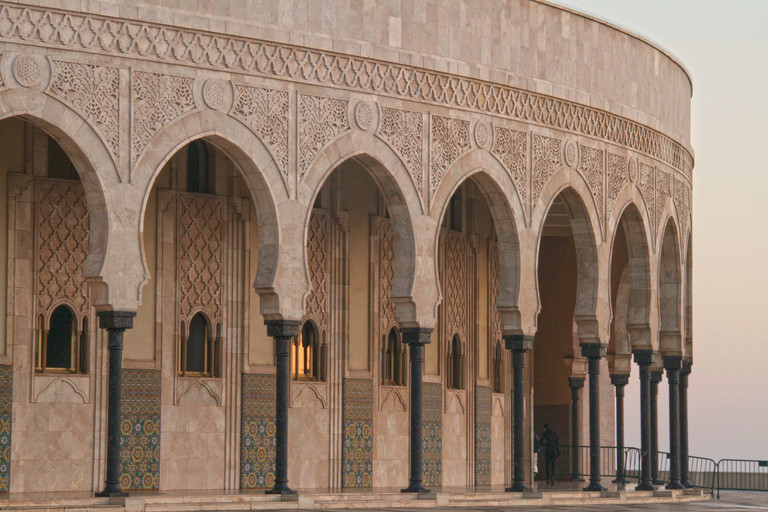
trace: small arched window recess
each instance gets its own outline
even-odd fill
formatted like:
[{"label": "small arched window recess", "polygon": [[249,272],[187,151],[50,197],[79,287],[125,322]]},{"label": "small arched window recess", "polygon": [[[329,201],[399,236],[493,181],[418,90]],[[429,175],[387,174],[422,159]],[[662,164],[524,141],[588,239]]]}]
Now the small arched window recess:
[{"label": "small arched window recess", "polygon": [[447,360],[448,376],[447,383],[447,387],[451,389],[464,389],[463,382],[463,358],[464,360],[462,349],[461,341],[457,333],[452,338]]},{"label": "small arched window recess", "polygon": [[87,369],[88,339],[87,331],[88,327],[87,318],[83,323],[83,331],[78,331],[77,319],[72,310],[64,305],[60,305],[52,312],[47,327],[43,315],[39,315],[37,329],[36,370],[40,372],[56,372],[85,373]]},{"label": "small arched window recess", "polygon": [[79,175],[70,158],[63,149],[50,135],[48,138],[47,163],[47,177],[66,180],[80,180]]},{"label": "small arched window recess", "polygon": [[196,140],[189,144],[187,155],[187,192],[208,194],[212,193],[213,172],[211,168],[209,151],[206,143],[201,140]]},{"label": "small arched window recess", "polygon": [[309,380],[324,381],[326,377],[326,373],[324,365],[325,357],[325,343],[321,345],[318,333],[314,323],[308,320],[303,325],[298,337],[294,339],[292,346],[292,372],[294,380]]},{"label": "small arched window recess", "polygon": [[183,376],[207,376],[220,377],[220,357],[219,352],[221,348],[220,325],[218,325],[215,339],[213,330],[207,318],[200,312],[193,316],[189,323],[189,329],[185,331],[185,323],[181,322],[181,330],[179,352],[179,374]]},{"label": "small arched window recess", "polygon": [[500,341],[497,340],[493,354],[493,393],[504,393],[503,382],[503,353]]},{"label": "small arched window recess", "polygon": [[405,361],[405,353],[398,329],[392,326],[387,336],[383,338],[381,363],[382,367],[382,384],[387,385],[406,386],[405,371],[406,366]]}]

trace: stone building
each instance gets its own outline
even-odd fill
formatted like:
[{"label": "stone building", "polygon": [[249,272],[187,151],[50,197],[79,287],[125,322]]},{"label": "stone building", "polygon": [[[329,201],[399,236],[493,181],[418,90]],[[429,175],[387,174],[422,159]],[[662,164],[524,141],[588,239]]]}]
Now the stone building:
[{"label": "stone building", "polygon": [[636,359],[643,384],[644,446],[650,446],[650,371],[667,369],[671,398],[672,459],[685,482],[687,453],[685,390],[691,360],[691,80],[682,65],[658,46],[613,25],[541,0],[400,0],[391,2],[274,0],[84,2],[79,0],[0,1],[0,195],[7,203],[0,220],[0,309],[0,490],[13,492],[86,491],[152,489],[271,489],[332,488],[445,486],[520,485],[532,478],[532,433],[550,422],[566,444],[591,444],[592,486],[599,485],[599,446],[617,442],[613,388],[621,391]]}]

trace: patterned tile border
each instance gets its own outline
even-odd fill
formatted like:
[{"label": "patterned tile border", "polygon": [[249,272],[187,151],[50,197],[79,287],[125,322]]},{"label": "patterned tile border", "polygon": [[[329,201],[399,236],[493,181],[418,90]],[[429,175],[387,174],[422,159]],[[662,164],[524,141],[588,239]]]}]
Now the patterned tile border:
[{"label": "patterned tile border", "polygon": [[13,366],[0,366],[0,492],[8,492],[10,487],[11,446],[12,414]]},{"label": "patterned tile border", "polygon": [[358,487],[371,487],[373,471],[373,384],[371,380],[355,379],[345,379],[343,385],[343,398],[342,421],[343,434],[342,457],[342,486],[347,488]]},{"label": "patterned tile border", "polygon": [[423,383],[423,448],[424,452],[423,465],[423,478],[425,486],[442,486],[442,401],[443,391],[442,384],[436,383]]},{"label": "patterned tile border", "polygon": [[275,394],[276,380],[274,375],[248,374],[243,374],[242,379],[241,451],[240,483],[241,489],[261,489],[270,488],[274,485],[275,437]]},{"label": "patterned tile border", "polygon": [[161,372],[156,370],[123,370],[121,442],[121,485],[124,490],[159,490],[160,465],[161,389]]},{"label": "patterned tile border", "polygon": [[492,395],[490,387],[477,386],[475,389],[475,430],[474,435],[475,457],[475,485],[491,485],[491,437]]}]

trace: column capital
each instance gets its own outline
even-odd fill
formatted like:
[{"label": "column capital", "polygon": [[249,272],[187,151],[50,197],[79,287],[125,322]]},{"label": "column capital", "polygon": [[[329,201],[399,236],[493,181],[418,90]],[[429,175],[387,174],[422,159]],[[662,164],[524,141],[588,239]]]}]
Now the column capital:
[{"label": "column capital", "polygon": [[569,387],[573,389],[583,388],[584,387],[585,379],[584,377],[569,377]]},{"label": "column capital", "polygon": [[665,370],[670,371],[678,371],[682,369],[683,364],[683,360],[681,356],[662,356],[663,366]]},{"label": "column capital", "polygon": [[402,342],[408,345],[415,346],[422,346],[430,343],[433,330],[432,328],[420,327],[403,327],[400,331]]},{"label": "column capital", "polygon": [[692,361],[689,361],[683,360],[682,364],[681,373],[681,374],[686,375],[690,375],[690,374],[692,370]]},{"label": "column capital", "polygon": [[504,335],[502,336],[505,342],[505,349],[515,352],[525,352],[532,349],[535,336],[531,335],[526,335],[515,334],[511,335]]},{"label": "column capital", "polygon": [[267,328],[267,336],[274,338],[291,338],[299,335],[301,327],[301,320],[265,320],[265,324]]},{"label": "column capital", "polygon": [[605,357],[607,353],[607,349],[608,345],[601,343],[580,343],[582,357],[593,358],[601,358]]},{"label": "column capital", "polygon": [[642,349],[640,350],[633,350],[634,360],[636,364],[643,365],[649,365],[653,364],[655,357],[656,352],[654,350],[646,349]]},{"label": "column capital", "polygon": [[96,313],[99,320],[99,325],[102,329],[123,331],[128,329],[132,329],[133,325],[133,320],[137,313],[133,311],[100,311]]},{"label": "column capital", "polygon": [[651,382],[652,384],[656,384],[660,383],[663,377],[663,371],[661,370],[654,370],[652,371],[651,372]]},{"label": "column capital", "polygon": [[614,374],[610,376],[612,385],[619,387],[628,385],[630,376],[627,374]]}]

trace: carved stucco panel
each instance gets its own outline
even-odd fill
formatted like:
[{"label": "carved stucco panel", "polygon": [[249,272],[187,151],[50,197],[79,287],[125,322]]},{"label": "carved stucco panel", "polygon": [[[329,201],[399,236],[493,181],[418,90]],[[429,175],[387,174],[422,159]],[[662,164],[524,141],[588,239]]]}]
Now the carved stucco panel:
[{"label": "carved stucco panel", "polygon": [[675,178],[674,193],[674,202],[680,224],[680,228],[681,244],[685,242],[684,238],[687,232],[690,212],[690,192],[684,181]]},{"label": "carved stucco panel", "polygon": [[514,181],[517,190],[520,197],[521,202],[525,207],[527,198],[527,171],[526,162],[528,133],[516,131],[500,127],[494,127],[494,136],[492,152],[504,166]]},{"label": "carved stucco panel", "polygon": [[655,187],[655,167],[643,163],[639,163],[638,187],[645,202],[649,218],[650,228],[653,232],[653,238],[655,241],[656,226]]},{"label": "carved stucco panel", "polygon": [[327,324],[329,285],[328,267],[329,231],[329,212],[315,209],[311,214],[307,242],[307,255],[311,289],[306,299],[306,313],[314,317],[320,329],[326,328]]},{"label": "carved stucco panel", "polygon": [[86,119],[102,137],[115,160],[119,159],[119,70],[115,68],[53,60],[53,72],[49,93],[65,102]]},{"label": "carved stucco panel", "polygon": [[273,156],[287,186],[289,186],[288,174],[289,114],[289,93],[285,91],[280,91],[240,85],[235,85],[235,100],[231,115],[249,126],[269,149]]},{"label": "carved stucco panel", "polygon": [[377,135],[389,144],[402,160],[419,191],[423,193],[423,147],[424,115],[420,113],[386,107],[381,108],[381,123]]},{"label": "carved stucco panel", "polygon": [[609,152],[607,155],[607,204],[606,212],[608,217],[612,216],[614,206],[619,193],[625,185],[629,182],[628,163],[625,157],[613,154]]},{"label": "carved stucco panel", "polygon": [[438,116],[432,116],[431,129],[431,146],[430,150],[431,158],[430,195],[434,194],[440,183],[445,173],[452,163],[471,148],[469,129],[469,121],[454,119]]},{"label": "carved stucco panel", "polygon": [[656,226],[657,232],[665,227],[659,225],[663,222],[662,215],[668,200],[672,197],[672,193],[670,179],[670,174],[657,168],[656,171]]},{"label": "carved stucco panel", "polygon": [[298,109],[299,129],[298,162],[299,182],[301,182],[315,156],[329,143],[338,136],[350,130],[348,111],[348,101],[330,98],[299,94]]},{"label": "carved stucco panel", "polygon": [[83,271],[89,245],[90,225],[84,190],[80,182],[37,178],[36,183],[36,242],[35,261],[36,287],[35,294],[37,311],[49,314],[52,306],[60,300],[66,300],[79,315],[90,311],[90,301]]},{"label": "carved stucco panel", "polygon": [[588,185],[597,210],[601,227],[604,221],[604,151],[586,146],[581,145],[580,148],[580,162],[578,168],[579,173],[583,176]]},{"label": "carved stucco panel", "polygon": [[546,183],[562,164],[561,155],[561,140],[534,134],[533,137],[533,157],[532,180],[532,205],[535,206]]},{"label": "carved stucco panel", "polygon": [[138,71],[132,71],[132,127],[132,158],[135,163],[151,139],[159,130],[184,114],[192,111],[196,108],[193,95],[193,78]]}]

